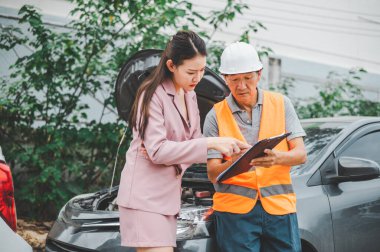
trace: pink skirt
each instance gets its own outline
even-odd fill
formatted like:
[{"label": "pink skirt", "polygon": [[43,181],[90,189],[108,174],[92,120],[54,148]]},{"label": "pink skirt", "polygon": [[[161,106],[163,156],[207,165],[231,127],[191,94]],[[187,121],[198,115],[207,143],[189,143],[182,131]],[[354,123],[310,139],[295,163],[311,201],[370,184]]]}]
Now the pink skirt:
[{"label": "pink skirt", "polygon": [[176,217],[174,216],[161,215],[161,214],[126,208],[119,206],[120,222],[121,244],[122,246],[133,247],[176,247]]}]

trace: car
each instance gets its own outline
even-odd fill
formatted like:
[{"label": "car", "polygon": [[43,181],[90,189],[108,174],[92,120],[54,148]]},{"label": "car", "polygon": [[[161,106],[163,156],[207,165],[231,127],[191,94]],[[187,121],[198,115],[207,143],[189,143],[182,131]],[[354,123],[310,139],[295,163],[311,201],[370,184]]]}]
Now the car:
[{"label": "car", "polygon": [[[335,117],[300,120],[306,132],[305,144],[308,154],[308,160],[305,164],[293,167],[291,171],[294,189],[297,195],[297,207],[299,227],[303,252],[322,252],[379,251],[380,244],[380,117]],[[119,216],[116,203],[118,186],[96,192],[79,195],[68,201],[62,208],[47,237],[46,251],[135,251],[135,248],[120,247]],[[177,247],[174,251],[203,251],[208,252],[217,251],[214,236],[213,216],[211,207],[214,188],[207,176],[206,164],[193,164],[185,173],[182,179],[182,204],[177,223]],[[118,112],[121,118],[127,121],[136,90],[144,79],[158,63],[162,51],[156,50],[144,50],[137,53],[128,60],[120,72],[117,80],[115,93]],[[215,103],[222,100],[229,92],[222,79],[207,67],[204,77],[196,88],[202,125],[207,113]]]},{"label": "car", "polygon": [[1,147],[0,148],[0,235],[0,251],[15,252],[32,251],[32,247],[20,236],[16,233],[17,227],[17,220],[15,203],[14,194],[13,181],[10,167],[6,163]]}]

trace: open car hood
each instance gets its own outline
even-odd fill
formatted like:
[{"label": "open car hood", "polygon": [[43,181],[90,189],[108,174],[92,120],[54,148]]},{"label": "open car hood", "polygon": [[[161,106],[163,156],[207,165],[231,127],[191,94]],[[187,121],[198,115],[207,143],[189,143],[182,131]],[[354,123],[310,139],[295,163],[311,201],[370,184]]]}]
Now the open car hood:
[{"label": "open car hood", "polygon": [[[130,58],[126,62],[119,73],[116,83],[115,90],[115,96],[118,113],[123,120],[127,122],[129,117],[129,114],[135,98],[137,90],[145,79],[158,64],[161,56],[162,50],[150,49],[142,50],[136,53]],[[215,103],[220,101],[229,94],[228,88],[224,83],[223,79],[210,69],[206,67],[204,76],[200,82],[196,87],[195,92],[197,93],[197,97],[201,120],[201,127],[202,129],[205,116]]]}]

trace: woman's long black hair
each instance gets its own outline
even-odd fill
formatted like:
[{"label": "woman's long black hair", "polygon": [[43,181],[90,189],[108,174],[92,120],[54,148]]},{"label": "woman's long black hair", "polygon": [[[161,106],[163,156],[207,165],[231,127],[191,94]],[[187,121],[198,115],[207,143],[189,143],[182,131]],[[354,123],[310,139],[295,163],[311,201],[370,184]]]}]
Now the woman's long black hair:
[{"label": "woman's long black hair", "polygon": [[[159,64],[152,73],[143,83],[138,90],[136,96],[129,119],[129,125],[138,131],[141,139],[144,140],[145,132],[149,118],[149,108],[152,97],[157,87],[166,79],[171,77],[171,73],[166,65],[167,60],[171,59],[174,65],[178,66],[182,64],[184,60],[191,59],[198,55],[206,56],[207,54],[205,42],[194,32],[190,31],[179,31],[173,36],[167,44],[165,49],[161,56]],[[141,117],[137,123],[137,117],[139,102],[141,98],[142,94],[144,94],[142,99],[140,111]]]}]

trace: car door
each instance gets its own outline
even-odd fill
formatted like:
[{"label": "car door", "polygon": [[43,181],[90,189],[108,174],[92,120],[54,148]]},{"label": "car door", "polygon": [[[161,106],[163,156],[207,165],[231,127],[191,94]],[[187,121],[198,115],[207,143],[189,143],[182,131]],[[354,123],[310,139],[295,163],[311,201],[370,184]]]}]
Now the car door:
[{"label": "car door", "polygon": [[[330,182],[324,183],[329,200],[331,209],[331,214],[333,225],[333,231],[335,247],[336,252],[364,251],[369,252],[379,251],[380,247],[380,178],[377,176],[376,178],[357,181],[345,181],[344,177],[340,182]],[[331,175],[332,171],[337,171],[340,158],[347,157],[366,159],[374,161],[380,166],[380,124],[372,124],[360,128],[350,135],[347,141],[340,145],[327,161],[328,163],[325,167],[330,172],[322,172],[325,181],[329,181],[325,176]]]}]

